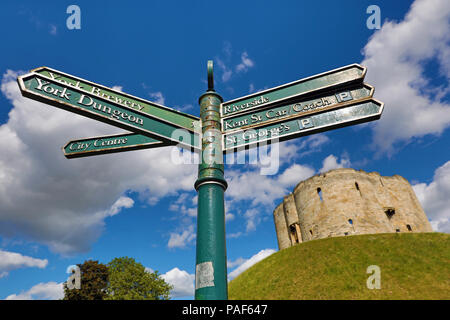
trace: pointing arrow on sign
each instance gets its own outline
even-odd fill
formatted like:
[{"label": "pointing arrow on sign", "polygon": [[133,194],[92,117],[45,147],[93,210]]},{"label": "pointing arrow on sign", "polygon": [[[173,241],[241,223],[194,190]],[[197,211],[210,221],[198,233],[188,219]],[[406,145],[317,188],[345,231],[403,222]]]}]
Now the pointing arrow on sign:
[{"label": "pointing arrow on sign", "polygon": [[174,145],[173,143],[168,143],[139,134],[127,133],[112,135],[102,136],[73,140],[69,141],[63,148],[64,156],[69,159],[113,153],[123,152],[127,151],[148,149]]},{"label": "pointing arrow on sign", "polygon": [[18,78],[18,82],[23,95],[32,99],[52,105],[56,107],[113,125],[132,132],[141,134],[168,144],[177,144],[182,147],[192,150],[200,150],[200,146],[199,135],[178,126],[156,118],[138,110],[115,103],[104,97],[99,97],[94,94],[90,94],[76,86],[43,76],[36,73],[31,73]]},{"label": "pointing arrow on sign", "polygon": [[348,85],[354,83],[362,83],[367,71],[366,68],[357,64],[347,66],[309,77],[249,95],[229,101],[225,102],[221,104],[221,110],[222,118],[226,118],[229,116],[270,105],[275,105],[287,100],[293,99],[313,93],[316,94],[324,90],[328,90],[340,86]]}]

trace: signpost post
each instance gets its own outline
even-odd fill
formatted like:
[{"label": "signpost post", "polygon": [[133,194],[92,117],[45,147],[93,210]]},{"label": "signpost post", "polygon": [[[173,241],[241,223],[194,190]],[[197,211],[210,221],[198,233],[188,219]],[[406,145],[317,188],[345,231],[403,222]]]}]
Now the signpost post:
[{"label": "signpost post", "polygon": [[212,61],[208,61],[208,91],[199,98],[200,108],[200,116],[202,124],[202,145],[201,160],[199,166],[198,178],[194,185],[198,195],[196,262],[195,299],[220,300],[228,299],[227,287],[227,274],[225,224],[224,193],[227,187],[227,183],[224,178],[224,170],[222,146],[221,139],[220,104],[223,100],[221,96],[214,91],[213,82],[213,68]]},{"label": "signpost post", "polygon": [[228,185],[224,177],[223,154],[256,146],[260,143],[274,140],[281,141],[351,125],[379,119],[383,110],[383,103],[373,98],[374,88],[363,82],[367,69],[357,63],[226,102],[214,90],[212,61],[208,61],[208,90],[199,98],[200,118],[70,75],[45,67],[35,69],[28,74],[18,77],[18,83],[23,96],[130,131],[122,134],[71,140],[62,148],[66,158],[74,158],[175,145],[200,153],[198,177],[194,185],[198,195],[195,295],[196,299],[218,300],[227,299],[227,276],[224,193]]}]

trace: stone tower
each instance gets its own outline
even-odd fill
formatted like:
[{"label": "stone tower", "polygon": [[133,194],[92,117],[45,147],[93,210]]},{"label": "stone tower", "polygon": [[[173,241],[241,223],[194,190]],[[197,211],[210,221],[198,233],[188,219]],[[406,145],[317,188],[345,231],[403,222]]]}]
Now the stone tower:
[{"label": "stone tower", "polygon": [[273,213],[279,248],[280,250],[305,241],[329,237],[363,234],[407,232],[432,232],[431,226],[412,188],[406,179],[398,175],[390,177],[383,177],[375,172],[369,173],[352,169],[345,168],[333,170],[323,174],[317,175],[299,183],[291,194],[285,196],[283,202],[276,207]]}]

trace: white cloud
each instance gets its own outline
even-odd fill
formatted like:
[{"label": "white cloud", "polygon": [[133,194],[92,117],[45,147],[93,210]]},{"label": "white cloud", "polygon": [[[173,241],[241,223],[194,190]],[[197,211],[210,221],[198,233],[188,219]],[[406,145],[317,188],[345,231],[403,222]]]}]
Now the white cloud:
[{"label": "white cloud", "polygon": [[350,167],[351,164],[349,159],[345,155],[341,157],[341,161],[338,161],[337,157],[331,154],[323,160],[323,164],[321,169],[318,172],[323,173],[333,169],[342,168],[346,168]]},{"label": "white cloud", "polygon": [[[450,7],[447,0],[415,0],[402,22],[387,21],[379,31],[375,32],[363,50],[365,58],[360,64],[368,67],[366,81],[376,87],[375,97],[384,102],[385,106],[381,119],[374,123],[374,147],[380,152],[393,152],[395,142],[410,142],[413,138],[421,137],[427,134],[440,135],[450,124],[450,104],[441,99],[449,94],[450,64]],[[433,85],[425,74],[428,61],[436,61],[441,75],[447,80],[447,84]]]},{"label": "white cloud", "polygon": [[241,232],[236,232],[234,233],[228,233],[227,232],[226,237],[230,239],[234,238],[238,238],[242,235],[244,234]]},{"label": "white cloud", "polygon": [[226,174],[226,179],[229,184],[226,195],[229,200],[231,205],[233,201],[247,200],[251,200],[253,205],[257,205],[259,204],[273,206],[274,200],[283,196],[290,192],[288,188],[292,187],[297,183],[313,175],[315,171],[311,167],[294,163],[281,174],[277,176],[268,176],[262,175],[256,170],[244,172],[237,170],[229,170]]},{"label": "white cloud", "polygon": [[34,286],[30,289],[19,294],[12,294],[7,296],[5,300],[58,300],[63,298],[64,296],[63,283],[49,282],[45,283],[40,283]]},{"label": "white cloud", "polygon": [[[272,249],[264,249],[259,252],[251,257],[251,258],[245,260],[245,261],[237,259],[242,263],[228,275],[229,280],[231,280],[235,278],[240,274],[258,262],[266,258],[272,254],[276,252],[276,250]],[[236,264],[231,264],[234,265]]]},{"label": "white cloud", "polygon": [[57,33],[57,27],[55,25],[51,24],[49,26],[50,31],[48,32],[52,35],[56,35]]},{"label": "white cloud", "polygon": [[[239,211],[241,207],[241,201],[250,201],[251,205],[246,204],[247,209],[243,214],[245,221],[246,232],[254,231],[259,223],[263,220],[269,209],[274,207],[274,201],[292,192],[291,188],[301,181],[313,176],[316,170],[308,166],[294,163],[277,176],[272,176],[262,175],[256,170],[249,170],[245,172],[238,170],[228,170],[226,173],[226,179],[228,183],[228,188],[226,194],[226,203],[227,210],[234,211]],[[238,237],[243,233],[238,232],[232,236],[228,235],[229,238]]]},{"label": "white cloud", "polygon": [[222,60],[218,58],[216,58],[217,65],[218,65],[222,72],[222,77],[221,75],[222,82],[226,82],[230,80],[231,77],[233,72],[232,71],[230,68],[228,68]]},{"label": "white cloud", "polygon": [[160,276],[168,283],[174,286],[171,292],[171,297],[175,298],[176,297],[183,297],[194,296],[195,292],[194,282],[195,280],[195,275],[179,269],[178,268],[174,268]]},{"label": "white cloud", "polygon": [[435,231],[450,233],[450,196],[449,198],[450,190],[450,160],[435,171],[433,180],[430,184],[422,183],[413,185],[413,188],[427,216],[431,221],[432,226]]},{"label": "white cloud", "polygon": [[[223,50],[225,54],[225,60],[218,57],[214,58],[221,72],[221,79],[224,83],[229,81],[233,75],[233,67],[229,67],[230,63],[231,53],[232,52],[231,48],[231,44],[227,42]],[[249,68],[252,68],[255,64],[253,60],[249,58],[248,54],[245,50],[241,55],[240,63],[235,66],[234,69],[236,73],[243,73],[247,72]],[[253,83],[250,86],[250,90],[254,89]]]},{"label": "white cloud", "polygon": [[0,249],[0,278],[6,276],[12,270],[20,268],[29,267],[36,267],[42,269],[46,267],[48,263],[48,259],[40,259],[34,258],[27,256],[21,255],[23,254],[13,252],[5,251]]},{"label": "white cloud", "polygon": [[116,85],[111,88],[114,90],[116,90],[122,92],[123,90],[123,86]]},{"label": "white cloud", "polygon": [[125,196],[121,196],[111,207],[109,211],[108,209],[107,215],[109,216],[113,216],[119,213],[122,209],[123,208],[129,208],[133,207],[134,203],[134,200],[130,198]]},{"label": "white cloud", "polygon": [[169,205],[169,210],[175,212],[181,213],[183,215],[191,217],[196,217],[197,215],[197,208],[195,207],[190,207],[186,206],[186,202],[187,204],[189,196],[193,205],[197,205],[196,201],[197,196],[193,197],[192,198],[192,194],[187,193],[183,193],[178,196],[178,199],[171,203],[170,207]]},{"label": "white cloud", "polygon": [[299,183],[299,182],[304,180],[314,175],[315,171],[313,168],[307,166],[296,164],[294,163],[291,167],[287,168],[278,178],[278,182],[287,187],[292,187]]},{"label": "white cloud", "polygon": [[241,63],[239,63],[236,67],[236,72],[247,72],[249,68],[253,67],[254,66],[254,62],[248,57],[248,53],[247,52],[243,52],[241,55]]},{"label": "white cloud", "polygon": [[150,273],[154,273],[154,270],[152,268],[146,267],[145,268],[145,272]]},{"label": "white cloud", "polygon": [[227,268],[229,268],[230,269],[240,265],[247,261],[247,259],[245,259],[241,257],[233,261],[227,261]]},{"label": "white cloud", "polygon": [[326,135],[322,134],[316,134],[310,136],[283,142],[279,143],[279,151],[280,165],[290,163],[296,158],[300,158],[315,152],[320,152],[322,146],[330,141],[330,140]]},{"label": "white cloud", "polygon": [[131,205],[131,199],[123,196],[129,190],[138,192],[141,199],[153,204],[163,197],[176,194],[181,191],[191,191],[197,175],[197,165],[174,164],[170,162],[171,147],[69,160],[64,158],[60,148],[71,139],[91,136],[106,135],[122,132],[120,129],[22,97],[16,81],[18,73],[8,70],[3,77],[0,90],[13,105],[8,121],[0,126],[0,149],[8,151],[0,153],[0,235],[6,238],[25,235],[32,240],[49,246],[52,251],[66,254],[87,251],[101,233],[106,217],[118,213],[120,209]]},{"label": "white cloud", "polygon": [[196,235],[194,232],[194,227],[193,225],[189,225],[187,229],[184,230],[180,233],[176,233],[174,232],[170,233],[170,237],[168,243],[168,248],[184,248],[188,245],[191,244],[196,237]]},{"label": "white cloud", "polygon": [[153,101],[158,104],[163,105],[164,105],[165,101],[165,99],[162,93],[162,92],[157,91],[159,92],[153,92],[149,93],[150,97],[153,98]]},{"label": "white cloud", "polygon": [[256,229],[256,225],[260,222],[261,218],[260,210],[256,209],[257,208],[253,208],[248,210],[244,213],[244,217],[246,218],[246,232],[253,231],[257,230]]}]

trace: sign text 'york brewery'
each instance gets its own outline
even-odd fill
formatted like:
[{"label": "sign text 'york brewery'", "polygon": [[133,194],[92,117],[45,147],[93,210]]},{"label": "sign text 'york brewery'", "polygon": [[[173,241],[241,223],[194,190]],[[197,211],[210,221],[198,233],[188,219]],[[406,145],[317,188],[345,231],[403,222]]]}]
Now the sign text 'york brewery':
[{"label": "sign text 'york brewery'", "polygon": [[[95,102],[91,97],[84,94],[80,94],[80,96],[76,102],[77,104],[88,107],[93,107],[91,108],[108,115],[112,118],[118,120],[123,119],[123,120],[143,126],[144,122],[143,119],[131,114],[127,114],[127,113],[120,110],[114,109],[107,105],[103,105],[99,102]],[[38,84],[35,89],[67,100],[73,102],[70,98],[71,94],[67,88],[60,89],[53,87],[51,83],[39,78],[35,78]]]},{"label": "sign text 'york brewery'", "polygon": [[75,88],[85,90],[98,97],[100,97],[121,105],[127,107],[139,110],[140,111],[145,107],[133,101],[128,100],[121,97],[110,95],[103,91],[99,88],[93,85],[90,86],[90,89],[84,87],[84,84],[74,80],[70,81],[65,79],[60,75],[56,74],[53,72],[48,72],[48,74],[52,80],[54,80],[66,85],[71,86]]},{"label": "sign text 'york brewery'", "polygon": [[168,107],[140,98],[131,95],[124,92],[115,90],[96,83],[46,67],[40,67],[33,70],[31,74],[37,74],[46,80],[66,86],[68,86],[74,90],[84,93],[95,99],[99,99],[111,104],[142,113],[158,121],[162,121],[178,128],[187,130],[195,133],[195,128],[194,123],[200,119],[190,114],[184,113]]}]

